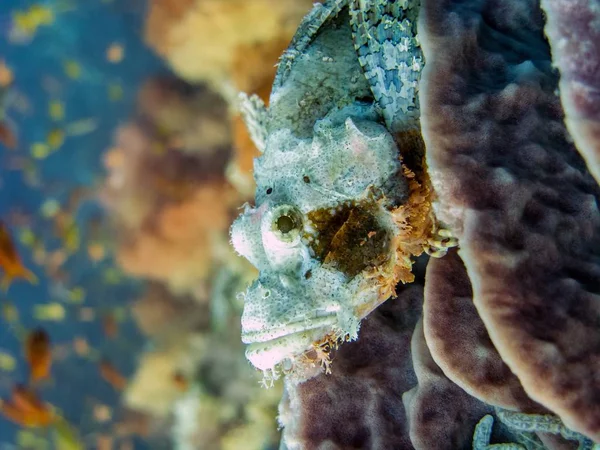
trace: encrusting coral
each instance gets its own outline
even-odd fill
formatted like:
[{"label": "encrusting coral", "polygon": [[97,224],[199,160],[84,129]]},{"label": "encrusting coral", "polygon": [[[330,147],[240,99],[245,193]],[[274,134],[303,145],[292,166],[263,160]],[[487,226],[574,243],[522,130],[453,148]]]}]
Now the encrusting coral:
[{"label": "encrusting coral", "polygon": [[238,91],[256,94],[267,103],[279,56],[286,48],[300,20],[313,4],[311,0],[151,0],[146,25],[146,40],[171,66],[180,77],[192,83],[206,82],[214,89],[222,93],[231,104],[231,122],[234,154],[227,169],[227,178],[245,198],[250,198],[254,190],[252,175],[252,160],[258,155],[258,151],[248,135],[237,110],[236,96]]},{"label": "encrusting coral", "polygon": [[101,196],[119,230],[117,260],[129,273],[169,282],[172,287],[181,290],[193,290],[210,275],[213,259],[213,242],[230,224],[232,211],[239,202],[239,197],[234,188],[225,180],[223,172],[230,153],[229,130],[225,102],[206,88],[192,88],[182,82],[156,80],[149,82],[140,94],[139,111],[136,121],[120,129],[116,139],[116,146],[107,153],[104,160],[109,173]]},{"label": "encrusting coral", "polygon": [[[253,46],[263,46],[266,59],[272,53],[271,59],[273,67],[279,54],[268,49],[270,45],[276,49],[287,44],[295,31],[301,19],[313,4],[311,0],[151,0],[146,26],[146,40],[160,55],[164,57],[179,76],[190,82],[207,82],[219,90],[232,79],[232,75],[246,52]],[[267,64],[260,62],[259,67],[268,73],[272,73]],[[243,84],[237,88],[246,89],[247,85]],[[256,70],[251,76],[256,78]],[[250,88],[260,87],[255,85]]]},{"label": "encrusting coral", "polygon": [[537,1],[506,2],[488,1],[470,2],[471,8],[464,8],[464,2],[423,0],[419,30],[426,62],[421,83],[422,127],[430,176],[439,199],[438,215],[448,224],[460,243],[460,253],[473,287],[473,301],[495,347],[505,363],[518,378],[528,396],[560,416],[568,427],[600,441],[600,313],[600,214],[598,210],[599,189],[566,130],[560,101],[557,95],[558,77],[551,67],[550,49],[544,38],[542,12]]}]

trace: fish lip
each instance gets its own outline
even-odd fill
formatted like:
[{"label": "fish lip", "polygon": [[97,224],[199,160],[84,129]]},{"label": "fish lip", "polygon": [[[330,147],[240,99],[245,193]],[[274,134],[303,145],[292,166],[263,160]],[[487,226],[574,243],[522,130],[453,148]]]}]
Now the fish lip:
[{"label": "fish lip", "polygon": [[[249,345],[274,341],[284,337],[334,325],[337,319],[335,313],[329,313],[329,314],[313,318],[308,322],[308,319],[293,322],[282,327],[274,331],[264,332],[259,331],[255,332],[242,333],[242,342]],[[307,327],[307,323],[311,323]]]},{"label": "fish lip", "polygon": [[314,345],[314,343],[325,337],[329,332],[327,327],[318,327],[312,329],[289,334],[267,341],[267,347],[264,343],[256,342],[248,345],[245,352],[246,357],[254,367],[265,372],[271,371],[275,374],[283,361],[287,359],[292,361],[296,361],[300,357]]}]

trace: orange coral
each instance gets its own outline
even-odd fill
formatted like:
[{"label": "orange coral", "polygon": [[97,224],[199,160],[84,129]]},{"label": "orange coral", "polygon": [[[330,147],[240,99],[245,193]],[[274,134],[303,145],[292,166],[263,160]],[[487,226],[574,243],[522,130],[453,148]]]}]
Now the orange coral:
[{"label": "orange coral", "polygon": [[212,265],[211,241],[215,235],[224,233],[230,223],[229,212],[232,204],[238,203],[233,189],[224,182],[216,181],[193,188],[193,194],[180,202],[167,205],[155,214],[153,226],[144,228],[135,233],[131,240],[120,247],[117,253],[117,258],[121,266],[131,274],[169,281],[176,286],[186,285],[189,281],[201,279],[207,275]]},{"label": "orange coral", "polygon": [[230,78],[237,55],[243,54],[242,49],[249,45],[262,44],[282,41],[289,42],[300,21],[312,5],[312,0],[226,0],[153,0],[150,5],[146,26],[146,42],[168,61],[178,75],[189,81],[207,81],[215,85],[221,86]]},{"label": "orange coral", "polygon": [[220,97],[204,87],[192,87],[181,81],[160,79],[150,81],[140,93],[139,106],[140,119],[118,131],[116,146],[105,155],[105,164],[109,172],[101,195],[106,205],[111,211],[116,225],[120,232],[116,258],[123,268],[132,274],[168,282],[171,287],[191,290],[208,275],[212,264],[214,236],[222,236],[229,225],[231,210],[239,204],[239,199],[233,188],[225,181],[223,174],[230,152],[226,105]]}]

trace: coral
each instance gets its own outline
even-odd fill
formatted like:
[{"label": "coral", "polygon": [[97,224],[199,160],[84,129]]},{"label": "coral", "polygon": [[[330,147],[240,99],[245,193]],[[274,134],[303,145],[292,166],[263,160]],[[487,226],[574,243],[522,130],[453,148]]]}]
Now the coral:
[{"label": "coral", "polygon": [[423,311],[424,329],[426,340],[432,356],[447,377],[475,397],[489,404],[515,410],[533,412],[543,412],[544,408],[531,400],[525,393],[518,379],[502,360],[490,339],[487,331],[473,304],[471,284],[464,266],[456,251],[450,251],[444,258],[428,262]]},{"label": "coral", "polygon": [[208,300],[205,295],[200,294],[184,296],[178,296],[169,291],[164,285],[154,282],[148,284],[142,297],[132,305],[132,314],[140,330],[148,337],[164,341],[178,340],[178,336],[184,335],[193,330],[200,330],[207,329],[209,325],[209,309]]},{"label": "coral", "polygon": [[[279,421],[283,429],[281,448],[289,450],[327,448],[335,449],[358,448],[387,449],[471,449],[472,435],[484,434],[480,427],[476,427],[482,416],[497,417],[494,408],[471,396],[447,378],[431,357],[426,343],[420,318],[423,292],[422,274],[414,284],[400,288],[396,299],[389,300],[374,311],[363,321],[360,340],[330,350],[331,374],[320,373],[301,384],[288,377],[285,381],[285,391],[279,407]],[[507,442],[524,442],[528,450],[566,450],[575,448],[576,444],[542,432],[549,431],[546,426],[527,430],[500,426],[492,435],[481,436],[485,444]]]},{"label": "coral", "polygon": [[217,165],[227,159],[229,151],[231,129],[227,119],[228,115],[227,105],[220,96],[205,86],[201,85],[192,86],[175,79],[165,78],[158,78],[147,81],[138,94],[138,114],[142,120],[151,122],[156,128],[159,138],[166,138],[165,145],[169,148],[185,152],[213,156]]},{"label": "coral", "polygon": [[560,94],[565,114],[565,123],[578,148],[586,160],[590,172],[600,183],[600,5],[596,2],[585,0],[542,0],[541,4],[546,14],[546,22],[545,31],[551,45],[553,63],[560,71]]},{"label": "coral", "polygon": [[196,187],[186,200],[162,208],[153,219],[152,227],[144,228],[136,232],[131,239],[122,243],[117,254],[117,259],[120,265],[131,274],[167,281],[176,289],[191,288],[209,275],[213,264],[211,242],[217,234],[227,229],[229,222],[229,211],[234,202],[230,199],[236,195],[229,186],[221,181]]},{"label": "coral", "polygon": [[551,67],[550,50],[544,39],[542,14],[537,1],[508,2],[488,1],[470,2],[467,9],[462,2],[423,0],[419,30],[426,62],[421,84],[421,121],[431,179],[439,199],[437,211],[441,219],[449,225],[460,243],[460,253],[473,287],[473,301],[495,348],[513,373],[517,376],[528,396],[560,416],[565,425],[600,441],[600,389],[597,381],[600,371],[600,283],[600,215],[598,211],[599,189],[573,145],[563,123],[563,113],[557,95],[558,77]]},{"label": "coral", "polygon": [[174,289],[192,290],[207,277],[212,269],[212,241],[229,226],[231,212],[240,199],[233,187],[226,182],[223,174],[230,152],[228,138],[227,112],[224,102],[212,92],[203,87],[192,88],[185,83],[166,80],[155,80],[148,83],[140,94],[137,119],[119,131],[115,148],[104,157],[109,173],[101,196],[119,230],[118,262],[130,273],[169,282]]},{"label": "coral", "polygon": [[418,322],[413,333],[411,345],[412,360],[418,383],[413,389],[404,393],[403,398],[404,405],[408,412],[409,433],[412,443],[416,449],[447,449],[451,450],[465,448],[471,443],[471,438],[475,426],[480,417],[492,408],[470,396],[447,378],[431,357],[423,332],[422,320]]},{"label": "coral", "polygon": [[171,347],[144,353],[141,357],[136,373],[130,381],[124,395],[124,401],[127,406],[135,410],[147,413],[153,416],[164,417],[170,413],[173,406],[181,395],[181,391],[173,381],[173,374],[181,370],[181,366],[186,364],[186,359],[189,359],[188,353],[190,349],[180,345],[175,345]]},{"label": "coral", "polygon": [[[279,42],[289,41],[300,20],[312,4],[312,0],[254,0],[250,2],[242,0],[153,0],[150,5],[146,26],[146,40],[160,55],[164,57],[179,76],[191,82],[206,81],[220,87],[229,80],[234,69],[249,46],[260,46],[278,48]],[[262,63],[266,59],[273,66],[278,55],[271,50],[266,50],[260,64],[267,73],[272,73],[268,63]]]},{"label": "coral", "polygon": [[[250,2],[242,0],[153,0],[151,4],[146,26],[146,39],[171,65],[180,76],[192,82],[207,82],[235,103],[235,94],[239,91],[257,94],[267,103],[279,55],[285,50],[300,19],[312,5],[312,0],[254,0]],[[227,170],[227,178],[246,198],[250,198],[254,190],[252,175],[252,160],[259,154],[234,107],[231,116],[234,155]]]},{"label": "coral", "polygon": [[412,368],[410,344],[414,327],[419,318],[422,299],[422,288],[417,285],[403,287],[398,297],[383,304],[363,321],[360,340],[342,346],[332,354],[332,371],[331,375],[321,374],[299,385],[288,378],[285,384],[285,393],[280,405],[279,421],[283,427],[283,441],[287,450],[326,448],[367,448],[412,449],[408,431],[407,412],[402,402],[402,394],[413,387],[417,382]]}]

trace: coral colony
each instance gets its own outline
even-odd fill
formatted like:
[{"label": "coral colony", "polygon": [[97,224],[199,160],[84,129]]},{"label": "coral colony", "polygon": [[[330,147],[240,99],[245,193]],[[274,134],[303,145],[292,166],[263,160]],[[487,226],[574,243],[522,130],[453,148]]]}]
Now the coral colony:
[{"label": "coral colony", "polygon": [[596,448],[600,437],[600,189],[594,177],[600,173],[600,4],[595,0],[470,0],[332,0],[313,6],[280,61],[267,108],[258,96],[241,96],[241,109],[250,134],[262,154],[255,160],[256,203],[246,208],[230,229],[233,247],[259,270],[258,277],[243,294],[242,336],[248,360],[264,373],[267,384],[284,374],[286,391],[279,408],[284,448],[475,448],[533,449]]}]

